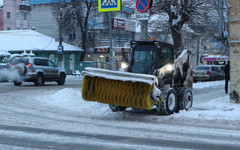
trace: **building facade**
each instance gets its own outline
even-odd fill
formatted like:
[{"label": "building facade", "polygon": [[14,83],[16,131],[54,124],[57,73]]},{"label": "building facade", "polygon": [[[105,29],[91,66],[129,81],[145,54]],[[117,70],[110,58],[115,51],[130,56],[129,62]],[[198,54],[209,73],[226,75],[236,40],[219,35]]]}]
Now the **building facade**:
[{"label": "building facade", "polygon": [[[113,61],[122,61],[121,50],[118,49],[129,48],[130,40],[133,40],[135,37],[135,22],[131,19],[131,15],[134,14],[134,10],[128,7],[122,6],[122,10],[118,12],[111,12],[111,22],[112,28],[111,32],[112,42],[112,49],[108,51],[106,50],[110,48],[109,22],[109,13],[103,12],[99,13],[97,9],[93,9],[91,13],[91,17],[89,17],[88,26],[88,34],[92,39],[88,41],[87,49],[87,53],[84,61],[89,61],[103,63],[109,63]],[[57,18],[53,13],[53,5],[61,1],[59,0],[47,0],[43,1],[37,0],[30,1],[31,7],[32,9],[31,14],[32,18],[31,25],[34,27],[35,31],[42,33],[55,38],[56,41],[58,41],[59,35],[59,28]],[[75,37],[79,37],[80,29],[76,29],[74,34],[63,34],[63,41],[69,43],[73,45],[79,45],[79,41],[82,40]],[[98,52],[99,48],[105,51],[103,52]],[[68,0],[64,1],[68,3]]]},{"label": "building facade", "polygon": [[[63,61],[59,61],[59,50],[58,49],[59,43],[54,41],[53,38],[37,32],[32,30],[13,30],[9,31],[0,31],[1,46],[0,47],[0,63],[6,63],[10,62],[6,59],[13,56],[16,54],[22,54],[23,56],[27,56],[32,53],[36,56],[41,57],[45,57],[49,58],[59,66],[60,66],[66,70],[67,74],[71,74],[71,72],[75,70],[79,70],[80,66],[79,67],[80,61],[79,59],[83,51],[81,48],[68,44],[64,42],[62,43],[63,49],[63,51],[60,51],[63,55]],[[8,54],[11,53],[11,56]]]},{"label": "building facade", "polygon": [[0,31],[5,30],[24,30],[29,29],[31,28],[30,23],[31,18],[30,14],[31,10],[31,6],[29,4],[29,0],[3,0],[3,3],[1,7],[0,5]]}]

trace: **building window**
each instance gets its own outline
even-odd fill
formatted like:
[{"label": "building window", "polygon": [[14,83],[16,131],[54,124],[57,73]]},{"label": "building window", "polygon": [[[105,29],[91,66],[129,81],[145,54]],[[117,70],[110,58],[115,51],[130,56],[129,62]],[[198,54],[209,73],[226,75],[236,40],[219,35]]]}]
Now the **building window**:
[{"label": "building window", "polygon": [[22,14],[24,15],[24,20],[27,20],[27,13]]},{"label": "building window", "polygon": [[12,28],[8,27],[7,26],[7,30],[10,30]]},{"label": "building window", "polygon": [[74,54],[71,54],[70,57],[70,70],[74,70],[74,65],[75,63],[74,58]]},{"label": "building window", "polygon": [[29,0],[22,0],[22,4],[29,5]]},{"label": "building window", "polygon": [[18,19],[19,21],[20,17],[20,13],[18,12],[16,12],[16,19]]},{"label": "building window", "polygon": [[7,18],[10,18],[10,12],[7,12]]}]

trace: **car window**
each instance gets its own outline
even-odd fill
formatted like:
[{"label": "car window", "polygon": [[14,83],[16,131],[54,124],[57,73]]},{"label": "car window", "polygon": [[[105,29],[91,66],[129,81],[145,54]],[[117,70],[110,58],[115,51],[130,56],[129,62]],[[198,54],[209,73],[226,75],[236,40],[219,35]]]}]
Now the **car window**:
[{"label": "car window", "polygon": [[212,67],[212,71],[217,71],[215,67]]},{"label": "car window", "polygon": [[211,68],[208,66],[199,66],[195,69],[198,70],[209,70]]},{"label": "car window", "polygon": [[29,61],[29,59],[28,58],[24,58],[16,57],[18,58],[14,58],[12,61],[12,64],[15,65],[21,63],[26,64],[24,65],[28,65]]},{"label": "car window", "polygon": [[48,66],[48,61],[45,59],[34,59],[34,64],[38,66]]},{"label": "car window", "polygon": [[52,61],[48,60],[48,66],[53,67],[55,67],[55,65]]}]

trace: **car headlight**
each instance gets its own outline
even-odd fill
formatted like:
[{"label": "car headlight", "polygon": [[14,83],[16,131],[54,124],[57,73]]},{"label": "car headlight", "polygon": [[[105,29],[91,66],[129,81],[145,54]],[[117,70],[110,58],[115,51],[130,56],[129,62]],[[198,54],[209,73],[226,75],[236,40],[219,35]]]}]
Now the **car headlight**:
[{"label": "car headlight", "polygon": [[166,71],[168,72],[172,72],[174,70],[174,66],[171,64],[167,64],[166,67]]},{"label": "car headlight", "polygon": [[126,68],[128,67],[127,63],[123,62],[121,64],[121,68],[125,69]]}]

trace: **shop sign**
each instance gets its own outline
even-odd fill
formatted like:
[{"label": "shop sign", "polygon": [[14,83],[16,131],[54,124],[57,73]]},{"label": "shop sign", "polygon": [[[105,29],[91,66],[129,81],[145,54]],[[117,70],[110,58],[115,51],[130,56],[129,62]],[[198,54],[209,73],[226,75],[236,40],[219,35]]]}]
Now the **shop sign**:
[{"label": "shop sign", "polygon": [[128,48],[122,48],[122,51],[128,53],[130,52],[130,49]]},{"label": "shop sign", "polygon": [[121,30],[125,30],[125,20],[121,19],[113,18],[112,23],[112,28],[114,29]]},{"label": "shop sign", "polygon": [[109,48],[95,48],[94,51],[96,53],[108,53],[109,52]]}]

